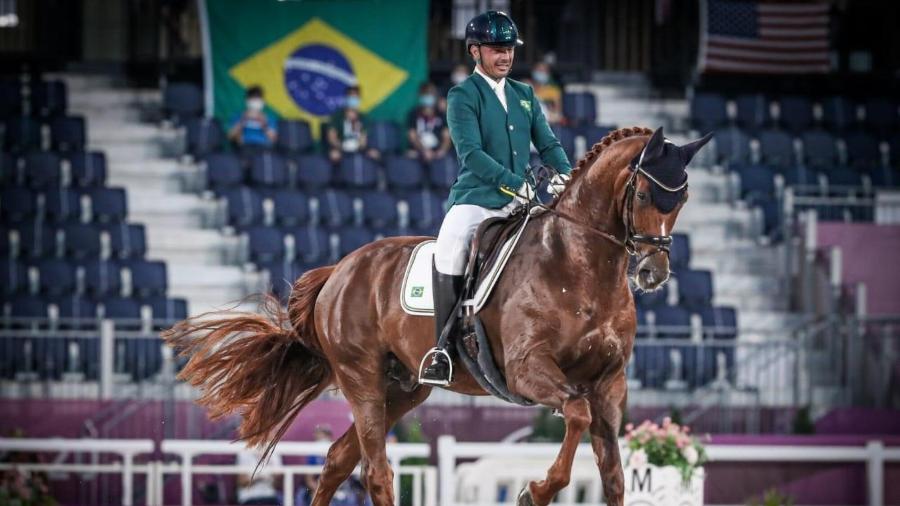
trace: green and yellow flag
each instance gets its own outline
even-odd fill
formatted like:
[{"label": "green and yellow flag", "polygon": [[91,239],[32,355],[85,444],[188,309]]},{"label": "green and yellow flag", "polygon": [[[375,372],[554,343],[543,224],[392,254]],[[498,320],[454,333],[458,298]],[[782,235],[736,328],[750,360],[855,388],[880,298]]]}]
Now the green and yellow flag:
[{"label": "green and yellow flag", "polygon": [[426,57],[428,1],[419,0],[206,0],[201,2],[204,16],[207,100],[215,116],[227,122],[243,110],[245,89],[253,85],[262,86],[267,107],[282,118],[307,120],[311,124],[314,135],[318,135],[320,123],[341,107],[346,87],[357,84],[361,89],[361,111],[376,119],[403,120],[414,105],[419,84],[427,79]]}]

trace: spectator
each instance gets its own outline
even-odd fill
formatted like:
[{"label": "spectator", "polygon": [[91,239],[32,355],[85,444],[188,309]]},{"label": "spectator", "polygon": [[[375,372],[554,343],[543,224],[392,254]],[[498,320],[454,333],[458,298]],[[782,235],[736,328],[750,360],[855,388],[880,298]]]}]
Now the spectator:
[{"label": "spectator", "polygon": [[258,86],[251,86],[246,93],[246,102],[244,112],[233,120],[227,136],[240,150],[243,156],[251,156],[272,146],[277,139],[277,123],[273,117],[264,112],[263,90]]},{"label": "spectator", "polygon": [[[257,471],[254,477],[253,473],[241,474],[237,476],[237,500],[239,505],[281,505],[279,494],[282,480],[282,475],[274,476],[266,470],[267,464],[282,465],[281,455],[275,454],[263,465]],[[263,454],[263,448],[255,448],[242,450],[237,456],[237,465],[251,467],[255,469]]]},{"label": "spectator", "polygon": [[437,87],[430,83],[425,83],[419,88],[419,105],[410,113],[408,123],[408,137],[410,145],[408,156],[428,162],[445,156],[451,147],[451,141],[445,118],[437,111]]},{"label": "spectator", "polygon": [[330,161],[337,164],[345,153],[364,153],[374,159],[380,159],[380,153],[374,148],[367,148],[367,141],[365,119],[359,110],[360,106],[360,87],[351,85],[346,92],[344,107],[332,116],[327,127],[327,143]]},{"label": "spectator", "polygon": [[539,100],[546,118],[549,124],[554,125],[558,124],[562,122],[562,92],[558,84],[553,81],[549,64],[542,62],[538,62],[533,67],[531,77],[535,95]]}]

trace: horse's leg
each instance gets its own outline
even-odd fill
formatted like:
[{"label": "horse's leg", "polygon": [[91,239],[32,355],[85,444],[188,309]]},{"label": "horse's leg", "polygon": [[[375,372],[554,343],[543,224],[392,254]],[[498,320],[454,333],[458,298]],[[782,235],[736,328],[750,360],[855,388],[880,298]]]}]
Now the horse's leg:
[{"label": "horse's leg", "polygon": [[[360,459],[359,439],[357,435],[355,424],[352,424],[348,429],[339,439],[332,444],[327,454],[322,474],[310,506],[327,506],[338,488],[350,475]],[[401,389],[398,383],[393,382],[388,386],[386,416],[388,429],[408,412],[425,400],[430,392],[431,388],[421,386],[412,392],[406,392]]]},{"label": "horse's leg", "polygon": [[591,402],[591,408],[593,419],[590,428],[592,446],[600,473],[607,506],[622,506],[624,502],[624,473],[622,467],[618,441],[618,437],[627,397],[627,386],[624,370],[608,381],[598,382],[592,395]]},{"label": "horse's leg", "polygon": [[[567,385],[565,376],[553,360],[549,356],[537,357],[531,356],[510,370],[509,377],[515,378],[514,391],[538,403],[561,409],[565,420],[566,431],[560,451],[556,459],[549,469],[546,477],[543,481],[529,483],[518,496],[518,504],[544,506],[550,503],[554,496],[569,483],[574,457],[581,435],[591,423],[590,405],[587,400],[572,393]],[[515,370],[528,371],[528,374],[517,374]]]}]

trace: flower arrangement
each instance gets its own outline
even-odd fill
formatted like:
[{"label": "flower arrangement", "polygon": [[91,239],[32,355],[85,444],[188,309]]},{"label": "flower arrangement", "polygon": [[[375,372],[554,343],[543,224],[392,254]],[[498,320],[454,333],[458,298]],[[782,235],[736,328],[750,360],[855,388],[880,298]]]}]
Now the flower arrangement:
[{"label": "flower arrangement", "polygon": [[684,483],[689,483],[695,470],[703,465],[707,460],[706,453],[702,444],[694,437],[690,435],[690,428],[673,422],[667,416],[661,426],[648,420],[636,427],[632,424],[625,425],[626,433],[624,438],[630,451],[628,462],[628,467],[640,467],[650,464],[657,466],[672,466],[678,469],[682,477]]}]

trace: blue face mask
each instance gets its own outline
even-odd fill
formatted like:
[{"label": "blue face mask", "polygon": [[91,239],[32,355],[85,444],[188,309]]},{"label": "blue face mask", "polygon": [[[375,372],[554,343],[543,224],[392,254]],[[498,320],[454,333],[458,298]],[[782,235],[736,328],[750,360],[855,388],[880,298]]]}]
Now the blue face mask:
[{"label": "blue face mask", "polygon": [[539,84],[546,84],[549,80],[549,76],[547,72],[536,70],[532,72],[532,79]]},{"label": "blue face mask", "polygon": [[436,96],[430,94],[419,96],[419,102],[421,106],[426,107],[433,107],[436,102]]},{"label": "blue face mask", "polygon": [[352,109],[359,109],[360,105],[360,97],[356,96],[347,96],[345,103],[346,107]]}]

